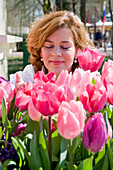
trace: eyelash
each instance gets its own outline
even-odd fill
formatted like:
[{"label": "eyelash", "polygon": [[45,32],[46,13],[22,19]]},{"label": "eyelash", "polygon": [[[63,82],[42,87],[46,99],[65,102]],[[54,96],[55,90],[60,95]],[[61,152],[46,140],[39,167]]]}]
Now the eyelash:
[{"label": "eyelash", "polygon": [[49,46],[44,46],[47,48],[53,48],[53,46],[47,47]]},{"label": "eyelash", "polygon": [[[65,47],[61,46],[62,49],[69,49],[69,47]],[[49,46],[51,47],[45,46],[47,48],[53,48],[55,46]]]},{"label": "eyelash", "polygon": [[63,47],[63,46],[60,48],[65,49],[69,49],[69,47]]}]

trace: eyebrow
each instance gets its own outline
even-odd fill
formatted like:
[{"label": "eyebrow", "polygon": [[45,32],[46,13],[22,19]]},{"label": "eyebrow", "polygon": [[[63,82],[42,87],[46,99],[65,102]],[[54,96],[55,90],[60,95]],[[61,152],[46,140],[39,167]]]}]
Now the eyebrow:
[{"label": "eyebrow", "polygon": [[[53,41],[47,39],[47,40],[44,41],[47,42],[53,43]],[[61,41],[61,43],[71,43],[68,41]]]}]

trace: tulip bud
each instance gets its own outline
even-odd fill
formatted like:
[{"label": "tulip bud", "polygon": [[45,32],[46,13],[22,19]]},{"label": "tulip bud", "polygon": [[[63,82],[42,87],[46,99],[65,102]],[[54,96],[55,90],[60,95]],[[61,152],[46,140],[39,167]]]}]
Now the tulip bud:
[{"label": "tulip bud", "polygon": [[69,102],[62,102],[62,103],[59,108],[58,115],[57,128],[59,132],[59,133],[63,138],[68,139],[73,139],[77,137],[81,132],[84,127],[85,123],[86,116],[85,115],[82,103],[79,101],[72,100],[68,103]]},{"label": "tulip bud", "polygon": [[104,118],[101,113],[97,113],[91,117],[87,122],[84,129],[83,134],[83,144],[86,149],[91,152],[94,153],[98,152],[102,150],[107,140],[107,131],[105,122]]},{"label": "tulip bud", "polygon": [[25,131],[25,127],[28,125],[25,123],[24,124],[20,123],[17,128],[16,133],[17,134],[13,133],[13,136],[17,136],[21,134],[21,131]]},{"label": "tulip bud", "polygon": [[80,66],[84,71],[89,70],[92,72],[97,71],[99,69],[103,62],[105,55],[106,54],[101,55],[99,49],[92,49],[88,47],[87,46],[84,50],[83,52],[81,49],[78,49],[77,51],[78,61]]}]

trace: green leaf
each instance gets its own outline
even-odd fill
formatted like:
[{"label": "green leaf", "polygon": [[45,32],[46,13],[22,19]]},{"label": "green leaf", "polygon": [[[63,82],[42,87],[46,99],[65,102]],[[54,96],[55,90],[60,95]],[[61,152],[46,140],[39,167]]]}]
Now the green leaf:
[{"label": "green leaf", "polygon": [[104,117],[106,125],[107,132],[108,134],[108,117],[106,111],[104,113]]},{"label": "green leaf", "polygon": [[5,130],[4,128],[2,131],[2,126],[0,126],[0,141],[2,137]]},{"label": "green leaf", "polygon": [[52,155],[52,162],[58,162],[59,160],[57,156]]},{"label": "green leaf", "polygon": [[52,132],[52,155],[56,156],[58,153],[60,149],[61,141],[62,138],[59,134],[57,129],[53,134]]},{"label": "green leaf", "polygon": [[43,123],[42,116],[41,116],[39,124],[40,128],[40,132],[42,132],[43,128]]},{"label": "green leaf", "polygon": [[[18,154],[19,152],[19,157],[23,158],[22,159],[23,161],[25,157],[24,156],[23,147],[19,144],[17,138],[18,140],[17,136],[16,138],[12,137],[12,142],[14,147],[17,152]],[[20,140],[21,139],[19,139],[19,140]],[[18,150],[18,148],[19,148],[19,149]]]},{"label": "green leaf", "polygon": [[33,121],[33,120],[29,118],[27,124],[26,128],[25,129],[26,133],[28,134],[29,133],[34,134],[34,131],[36,131],[36,136],[38,141],[39,138],[40,130],[39,122],[35,121]]},{"label": "green leaf", "polygon": [[[23,152],[23,147],[19,144],[17,136],[16,138],[12,137],[12,142],[15,149],[16,150],[19,157],[19,167],[22,167],[22,162],[25,158],[24,151]],[[20,140],[20,139],[19,138],[19,140]]]},{"label": "green leaf", "polygon": [[108,170],[108,151],[107,149],[105,156],[105,158],[103,164],[102,170]]},{"label": "green leaf", "polygon": [[[26,155],[27,161],[28,159],[28,164],[31,165],[31,162],[30,155],[29,155],[27,150],[23,142],[17,137],[16,138],[12,137],[11,136],[12,142],[14,147],[17,152],[18,156],[19,154],[20,162],[20,166],[22,162],[22,159],[23,161]],[[24,152],[24,153],[23,154],[23,152]],[[25,156],[24,155],[25,153]]]},{"label": "green leaf", "polygon": [[49,156],[46,145],[43,133],[43,131],[41,131],[39,137],[39,146],[42,160],[43,164],[45,169],[50,170],[50,161]]},{"label": "green leaf", "polygon": [[92,79],[92,84],[95,85],[96,83],[95,79],[93,77]]},{"label": "green leaf", "polygon": [[29,133],[29,134],[26,135],[25,138],[32,139],[33,137],[33,135]]},{"label": "green leaf", "polygon": [[110,164],[111,169],[113,170],[113,153],[110,146],[108,146],[108,156]]},{"label": "green leaf", "polygon": [[112,108],[111,118],[111,122],[110,122],[113,128],[113,106]]},{"label": "green leaf", "polygon": [[2,104],[2,122],[4,127],[8,126],[9,125],[8,122],[7,114],[6,103],[5,97],[3,95]]},{"label": "green leaf", "polygon": [[31,157],[31,169],[34,170],[38,170],[41,166],[42,168],[41,164],[42,166],[41,159],[39,153],[38,145],[36,137],[36,131],[34,131],[33,137],[30,143],[30,147]]},{"label": "green leaf", "polygon": [[99,169],[104,170],[108,170],[108,150],[107,150],[103,158],[100,160],[99,161],[94,167],[93,170],[101,170]]},{"label": "green leaf", "polygon": [[25,144],[26,148],[28,148],[29,151],[30,143],[30,142],[33,137],[33,135],[31,134],[27,134],[24,138],[23,143],[24,141],[24,146]]},{"label": "green leaf", "polygon": [[98,152],[98,155],[96,159],[95,160],[95,164],[96,164],[104,157],[105,153],[105,146],[104,146],[102,151]]},{"label": "green leaf", "polygon": [[[70,166],[69,162],[66,162],[67,168],[66,170],[70,170]],[[73,164],[72,166],[72,170],[77,170],[77,166]]]},{"label": "green leaf", "polygon": [[13,112],[15,111],[16,107],[13,109],[15,100],[15,96],[12,101],[10,103],[9,111],[8,118],[9,120],[13,119]]},{"label": "green leaf", "polygon": [[66,158],[67,156],[68,149],[69,145],[68,147],[69,141],[63,138],[62,137],[61,144],[61,149],[60,156],[60,160],[59,164],[58,169],[59,170],[64,167]]},{"label": "green leaf", "polygon": [[48,124],[47,119],[43,119],[43,127],[47,132],[48,126]]},{"label": "green leaf", "polygon": [[3,166],[6,167],[10,165],[15,165],[16,167],[16,162],[14,160],[10,159],[9,159],[5,161],[4,160]]},{"label": "green leaf", "polygon": [[88,151],[84,146],[82,141],[80,146],[81,152],[81,160],[83,160],[87,158],[88,158]]},{"label": "green leaf", "polygon": [[0,162],[0,170],[4,170],[3,164]]},{"label": "green leaf", "polygon": [[21,134],[19,135],[18,136],[19,139],[23,140],[24,139],[26,134],[25,131],[21,131]]},{"label": "green leaf", "polygon": [[107,104],[106,110],[108,118],[111,119],[111,110]]},{"label": "green leaf", "polygon": [[[27,121],[29,118],[28,112],[27,110],[24,114],[24,115],[21,113],[17,113],[20,114],[22,116],[22,120],[18,121],[18,123],[23,123],[27,122]],[[19,118],[20,120],[20,117]]]},{"label": "green leaf", "polygon": [[80,135],[72,140],[72,154],[74,154],[74,152],[75,152],[78,145],[80,144],[81,140],[81,133]]},{"label": "green leaf", "polygon": [[103,158],[99,160],[99,161],[93,168],[93,170],[100,170],[101,169],[102,170],[102,168],[104,161],[105,155]]},{"label": "green leaf", "polygon": [[78,170],[92,170],[92,166],[93,156],[91,156],[91,157],[86,159],[81,162],[80,163],[77,169]]}]

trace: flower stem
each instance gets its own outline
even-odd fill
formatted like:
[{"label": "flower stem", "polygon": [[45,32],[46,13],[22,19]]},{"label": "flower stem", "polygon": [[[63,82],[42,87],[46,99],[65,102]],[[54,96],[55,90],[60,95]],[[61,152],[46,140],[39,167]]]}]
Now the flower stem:
[{"label": "flower stem", "polygon": [[48,123],[48,150],[50,161],[50,167],[52,164],[52,144],[51,131],[51,116],[49,116]]},{"label": "flower stem", "polygon": [[72,140],[69,140],[69,160],[70,166],[70,170],[72,170]]},{"label": "flower stem", "polygon": [[8,139],[8,128],[6,126],[6,130],[5,139],[5,147],[7,147]]}]

